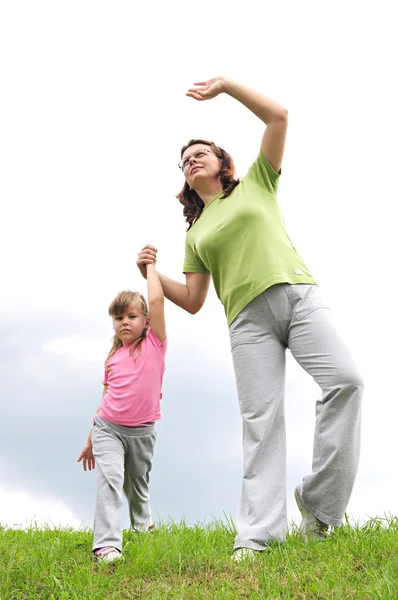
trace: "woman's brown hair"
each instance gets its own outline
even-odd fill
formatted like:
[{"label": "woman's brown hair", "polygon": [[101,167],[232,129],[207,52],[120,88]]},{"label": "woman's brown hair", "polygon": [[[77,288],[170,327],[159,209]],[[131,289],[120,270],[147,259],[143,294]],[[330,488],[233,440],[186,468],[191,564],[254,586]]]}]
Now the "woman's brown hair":
[{"label": "woman's brown hair", "polygon": [[[219,198],[224,199],[228,197],[236,186],[240,183],[239,179],[235,177],[235,166],[232,158],[227,152],[210,141],[199,139],[191,139],[181,150],[181,158],[186,150],[191,146],[197,144],[203,144],[209,146],[214,154],[217,156],[221,163],[220,170],[220,178],[223,190],[223,194]],[[176,196],[182,205],[184,206],[183,211],[189,230],[198,219],[203,211],[204,206],[203,202],[195,190],[190,188],[186,180],[180,193]]]},{"label": "woman's brown hair", "polygon": [[[109,315],[113,318],[118,317],[123,315],[130,305],[132,305],[139,311],[143,313],[145,317],[149,317],[149,312],[147,303],[144,297],[137,292],[128,290],[126,291],[119,292],[110,305],[108,311]],[[131,345],[129,351],[132,356],[133,356],[135,349],[137,352],[134,360],[138,357],[140,344],[147,335],[148,329],[144,329],[141,334]],[[105,368],[107,368],[107,360],[123,345],[121,340],[115,334],[112,341],[112,346],[105,361]]]}]

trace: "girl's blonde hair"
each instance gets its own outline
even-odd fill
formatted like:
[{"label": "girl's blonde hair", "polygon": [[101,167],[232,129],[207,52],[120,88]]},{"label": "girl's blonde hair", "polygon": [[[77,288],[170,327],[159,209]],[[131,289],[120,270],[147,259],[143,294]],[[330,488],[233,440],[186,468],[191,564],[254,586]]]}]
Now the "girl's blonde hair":
[{"label": "girl's blonde hair", "polygon": [[[128,290],[119,292],[110,305],[108,311],[109,315],[113,318],[123,315],[130,305],[139,311],[143,313],[145,317],[149,317],[149,311],[147,303],[144,297],[137,292]],[[131,344],[129,352],[134,357],[134,360],[140,355],[140,346],[148,331],[148,328],[144,328],[140,336]],[[115,334],[112,341],[112,346],[105,361],[105,368],[107,368],[107,360],[123,345],[121,340]],[[134,356],[134,352],[136,352],[135,357]]]}]

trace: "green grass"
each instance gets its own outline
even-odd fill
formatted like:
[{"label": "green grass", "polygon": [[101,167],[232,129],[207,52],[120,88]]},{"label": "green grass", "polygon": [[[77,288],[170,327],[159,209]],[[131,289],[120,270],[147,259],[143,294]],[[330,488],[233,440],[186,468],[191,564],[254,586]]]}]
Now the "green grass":
[{"label": "green grass", "polygon": [[183,522],[179,524],[160,524],[154,534],[124,533],[124,561],[112,566],[97,565],[91,555],[92,536],[90,531],[79,532],[68,530],[32,528],[24,531],[0,527],[0,599],[106,600],[143,599],[159,600],[174,599],[214,600],[275,599],[315,600],[332,599],[341,600],[362,599],[398,600],[398,518],[372,519],[362,527],[352,527],[347,524],[339,529],[325,542],[305,545],[294,530],[289,534],[286,543],[258,555],[253,562],[233,563],[230,558],[234,532],[230,523],[217,522],[210,526],[188,526]]}]

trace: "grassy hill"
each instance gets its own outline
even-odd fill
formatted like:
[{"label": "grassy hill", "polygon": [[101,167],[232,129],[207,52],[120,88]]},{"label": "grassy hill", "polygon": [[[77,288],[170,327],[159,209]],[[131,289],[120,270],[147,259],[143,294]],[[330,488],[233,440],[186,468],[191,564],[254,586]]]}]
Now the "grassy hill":
[{"label": "grassy hill", "polygon": [[124,561],[112,566],[97,565],[90,554],[92,538],[90,531],[78,532],[70,530],[32,528],[24,531],[0,527],[0,599],[107,600],[142,599],[161,600],[172,599],[215,600],[234,599],[286,599],[303,600],[398,599],[398,519],[394,517],[386,519],[373,519],[361,528],[345,525],[337,531],[324,543],[304,545],[294,529],[285,543],[257,556],[256,560],[235,564],[230,559],[234,530],[228,523],[189,527],[185,524],[160,524],[153,534],[141,534],[126,531],[124,538]]}]

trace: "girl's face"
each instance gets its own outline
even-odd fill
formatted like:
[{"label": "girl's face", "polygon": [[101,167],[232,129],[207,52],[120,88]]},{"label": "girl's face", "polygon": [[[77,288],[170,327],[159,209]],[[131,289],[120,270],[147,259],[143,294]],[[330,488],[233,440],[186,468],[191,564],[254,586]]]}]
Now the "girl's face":
[{"label": "girl's face", "polygon": [[124,346],[131,345],[142,334],[143,330],[149,328],[149,317],[145,316],[144,313],[137,308],[131,303],[122,316],[113,316],[113,325],[115,333]]},{"label": "girl's face", "polygon": [[181,165],[185,178],[189,185],[193,188],[202,181],[218,179],[220,172],[220,162],[218,158],[211,149],[210,147],[203,144],[194,144],[185,150],[181,160]]}]

